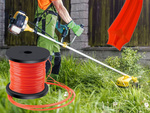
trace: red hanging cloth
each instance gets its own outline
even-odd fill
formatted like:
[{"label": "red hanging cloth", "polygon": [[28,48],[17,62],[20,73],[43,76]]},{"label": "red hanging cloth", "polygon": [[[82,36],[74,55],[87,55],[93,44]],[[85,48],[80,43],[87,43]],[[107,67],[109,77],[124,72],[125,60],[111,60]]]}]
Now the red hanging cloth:
[{"label": "red hanging cloth", "polygon": [[121,50],[122,46],[129,42],[132,36],[135,29],[141,13],[143,2],[143,0],[126,0],[126,1],[122,9],[117,17],[113,23],[108,30],[109,38],[108,42],[106,43],[113,46],[114,46],[119,50]]}]

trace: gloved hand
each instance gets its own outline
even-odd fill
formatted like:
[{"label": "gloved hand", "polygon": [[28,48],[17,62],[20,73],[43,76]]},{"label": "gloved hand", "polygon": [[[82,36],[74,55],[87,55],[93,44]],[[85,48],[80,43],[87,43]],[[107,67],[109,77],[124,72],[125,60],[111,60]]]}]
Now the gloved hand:
[{"label": "gloved hand", "polygon": [[[69,32],[69,28],[67,27],[67,25],[62,25],[61,23],[59,27],[59,22],[56,23],[56,29],[62,34],[63,34],[64,37],[66,37],[68,35],[68,32]],[[62,33],[65,31],[65,34]],[[64,35],[65,35],[65,36]]]},{"label": "gloved hand", "polygon": [[78,26],[73,20],[66,26],[69,27],[71,30],[72,28],[72,30],[75,34],[75,35],[79,37],[83,32],[84,31],[83,26],[82,28],[79,24]]}]

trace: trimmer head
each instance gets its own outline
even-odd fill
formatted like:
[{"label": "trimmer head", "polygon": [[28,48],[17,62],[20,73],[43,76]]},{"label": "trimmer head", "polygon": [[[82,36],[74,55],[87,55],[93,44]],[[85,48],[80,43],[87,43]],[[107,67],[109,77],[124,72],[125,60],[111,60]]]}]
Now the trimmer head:
[{"label": "trimmer head", "polygon": [[118,78],[117,83],[116,81],[117,86],[124,88],[128,88],[129,86],[129,82],[132,80],[135,85],[136,83],[136,87],[138,87],[138,82],[137,77],[132,77],[134,76],[131,77],[127,75],[125,76],[121,76],[123,77]]}]

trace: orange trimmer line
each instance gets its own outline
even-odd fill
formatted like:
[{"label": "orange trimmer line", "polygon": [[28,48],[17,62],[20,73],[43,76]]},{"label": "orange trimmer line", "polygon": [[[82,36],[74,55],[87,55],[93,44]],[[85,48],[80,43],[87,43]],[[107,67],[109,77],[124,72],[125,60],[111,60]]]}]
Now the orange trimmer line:
[{"label": "orange trimmer line", "polygon": [[136,26],[139,19],[142,8],[143,2],[143,0],[126,0],[126,1],[122,9],[117,17],[113,23],[108,30],[109,38],[108,42],[106,43],[113,46],[114,46],[119,50],[121,50],[122,46],[129,42],[132,36]]},{"label": "orange trimmer line", "polygon": [[[9,88],[13,91],[23,94],[35,94],[40,92],[43,91],[45,87],[44,86],[45,78],[44,74],[45,76],[45,70],[42,70],[46,67],[45,66],[46,61],[38,63],[29,64],[23,63],[19,63],[9,60],[10,68],[10,74],[11,74],[10,78],[11,84],[10,82]],[[35,71],[30,71],[32,70],[37,70]],[[35,76],[30,76],[33,75]]]}]

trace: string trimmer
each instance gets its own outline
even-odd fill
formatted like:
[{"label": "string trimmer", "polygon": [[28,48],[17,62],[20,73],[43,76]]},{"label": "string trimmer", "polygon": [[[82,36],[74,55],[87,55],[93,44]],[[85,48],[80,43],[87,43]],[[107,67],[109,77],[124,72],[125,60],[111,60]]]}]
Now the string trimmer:
[{"label": "string trimmer", "polygon": [[124,88],[129,87],[129,83],[131,80],[137,85],[138,85],[138,81],[136,77],[130,76],[118,70],[103,63],[83,53],[77,50],[70,47],[65,43],[62,43],[53,39],[53,37],[49,35],[48,36],[44,35],[36,30],[35,30],[30,27],[29,28],[28,21],[28,15],[27,17],[25,13],[21,11],[17,11],[14,16],[15,17],[10,18],[10,22],[9,27],[8,26],[10,32],[17,35],[24,31],[27,31],[32,32],[43,37],[60,45],[68,49],[85,57],[95,62],[112,70],[124,76],[121,76],[123,77],[118,78],[117,83],[116,82],[117,86],[124,87]]}]

